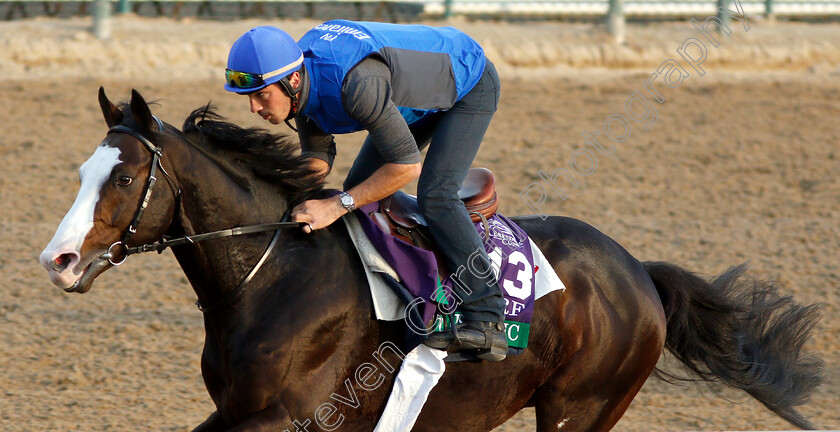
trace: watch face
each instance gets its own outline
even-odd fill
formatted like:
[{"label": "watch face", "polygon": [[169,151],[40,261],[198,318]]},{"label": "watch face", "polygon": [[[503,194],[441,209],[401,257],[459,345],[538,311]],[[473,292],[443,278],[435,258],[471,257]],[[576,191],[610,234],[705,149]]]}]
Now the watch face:
[{"label": "watch face", "polygon": [[345,193],[340,195],[340,200],[343,206],[348,207],[348,208],[354,205],[353,197],[348,194]]}]

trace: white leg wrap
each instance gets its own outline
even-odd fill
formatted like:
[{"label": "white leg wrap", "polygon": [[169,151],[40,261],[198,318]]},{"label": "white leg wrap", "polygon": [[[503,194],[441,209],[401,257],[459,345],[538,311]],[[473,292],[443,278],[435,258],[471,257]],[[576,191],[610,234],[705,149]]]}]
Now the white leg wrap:
[{"label": "white leg wrap", "polygon": [[396,379],[383,414],[373,432],[410,432],[416,421],[430,393],[443,374],[445,369],[443,358],[448,354],[444,351],[430,348],[425,345],[421,344],[406,355]]}]

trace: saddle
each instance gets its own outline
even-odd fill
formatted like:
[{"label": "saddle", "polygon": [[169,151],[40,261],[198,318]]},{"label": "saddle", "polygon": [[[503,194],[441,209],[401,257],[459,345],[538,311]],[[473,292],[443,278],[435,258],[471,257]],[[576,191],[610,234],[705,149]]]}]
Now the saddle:
[{"label": "saddle", "polygon": [[[368,215],[386,232],[408,243],[427,250],[435,250],[436,246],[429,233],[428,224],[420,211],[416,196],[399,191],[379,201],[379,210]],[[489,169],[483,168],[472,168],[468,173],[459,191],[458,196],[464,204],[473,222],[485,221],[496,213],[499,203],[495,187],[495,177]]]}]

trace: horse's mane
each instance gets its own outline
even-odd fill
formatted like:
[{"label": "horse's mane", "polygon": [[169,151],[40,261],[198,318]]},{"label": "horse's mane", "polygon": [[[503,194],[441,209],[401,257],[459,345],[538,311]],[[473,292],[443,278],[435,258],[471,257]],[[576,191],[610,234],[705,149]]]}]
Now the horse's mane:
[{"label": "horse's mane", "polygon": [[239,161],[256,176],[279,188],[282,195],[293,205],[307,199],[321,195],[324,185],[324,179],[309,168],[308,159],[298,155],[296,141],[291,137],[279,134],[273,134],[263,128],[244,128],[225,121],[223,117],[216,112],[214,106],[209,104],[193,111],[186,119],[182,128],[184,135],[190,136],[197,134],[203,138],[203,142],[233,153],[235,159]]}]

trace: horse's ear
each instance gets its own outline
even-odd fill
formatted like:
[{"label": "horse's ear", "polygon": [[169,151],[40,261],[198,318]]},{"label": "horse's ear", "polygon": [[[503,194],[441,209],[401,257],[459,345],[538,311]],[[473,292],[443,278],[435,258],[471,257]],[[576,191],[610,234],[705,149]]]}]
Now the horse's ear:
[{"label": "horse's ear", "polygon": [[158,127],[156,121],[152,115],[147,103],[139,93],[133,89],[130,104],[130,108],[133,120],[140,126],[150,131],[157,131]]},{"label": "horse's ear", "polygon": [[106,95],[103,87],[100,87],[98,94],[98,99],[106,124],[110,127],[122,123],[124,115],[117,107],[117,106],[110,102]]}]

